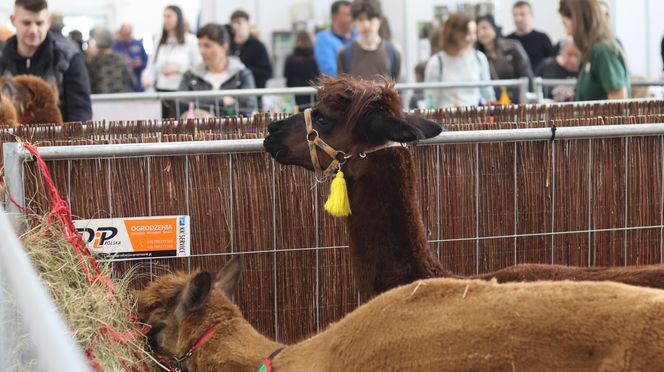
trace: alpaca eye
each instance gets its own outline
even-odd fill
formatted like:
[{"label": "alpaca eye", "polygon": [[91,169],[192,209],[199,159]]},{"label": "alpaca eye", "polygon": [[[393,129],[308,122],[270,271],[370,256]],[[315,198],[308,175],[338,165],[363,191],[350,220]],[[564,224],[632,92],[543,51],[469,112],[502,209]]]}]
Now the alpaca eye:
[{"label": "alpaca eye", "polygon": [[321,116],[318,116],[316,120],[317,124],[322,127],[328,127],[332,125],[333,123],[332,121]]}]

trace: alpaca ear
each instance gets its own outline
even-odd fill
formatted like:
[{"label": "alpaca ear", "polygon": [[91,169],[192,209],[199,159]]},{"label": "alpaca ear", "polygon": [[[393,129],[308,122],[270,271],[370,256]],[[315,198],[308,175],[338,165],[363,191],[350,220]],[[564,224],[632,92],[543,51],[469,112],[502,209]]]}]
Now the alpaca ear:
[{"label": "alpaca ear", "polygon": [[186,286],[181,294],[179,303],[175,313],[179,321],[188,314],[201,308],[208,297],[210,292],[212,281],[212,275],[207,272],[201,272],[194,277]]},{"label": "alpaca ear", "polygon": [[227,262],[217,275],[215,281],[215,285],[218,289],[222,290],[227,297],[231,299],[237,288],[243,268],[244,262],[243,256],[237,255]]},{"label": "alpaca ear", "polygon": [[11,78],[4,78],[0,87],[0,93],[11,100],[15,97],[17,89],[16,88]]},{"label": "alpaca ear", "polygon": [[442,131],[442,127],[438,124],[434,122],[417,115],[405,114],[403,119],[398,118],[391,114],[386,114],[374,116],[372,120],[369,121],[368,126],[370,137],[378,137],[384,140],[385,139],[403,143],[412,142],[423,139],[435,137]]}]

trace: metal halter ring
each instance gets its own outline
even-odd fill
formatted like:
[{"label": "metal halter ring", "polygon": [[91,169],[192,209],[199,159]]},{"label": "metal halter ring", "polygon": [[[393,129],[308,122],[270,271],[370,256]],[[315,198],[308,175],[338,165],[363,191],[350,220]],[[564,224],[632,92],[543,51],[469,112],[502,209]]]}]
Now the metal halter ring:
[{"label": "metal halter ring", "polygon": [[338,150],[335,155],[334,158],[338,161],[339,165],[340,166],[345,164],[348,158],[352,157],[348,155],[343,151]]},{"label": "metal halter ring", "polygon": [[[319,137],[319,135],[316,129],[312,129],[311,132],[307,133],[305,138],[307,142],[311,142],[315,140],[315,139]],[[310,139],[311,134],[312,135],[314,135],[313,138]]]}]

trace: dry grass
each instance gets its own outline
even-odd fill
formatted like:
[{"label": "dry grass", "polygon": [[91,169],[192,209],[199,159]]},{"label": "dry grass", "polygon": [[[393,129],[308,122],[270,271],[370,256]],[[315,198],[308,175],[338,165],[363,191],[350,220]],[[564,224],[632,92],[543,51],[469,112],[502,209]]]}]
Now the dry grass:
[{"label": "dry grass", "polygon": [[[131,318],[136,302],[131,295],[128,285],[133,276],[131,272],[121,278],[114,278],[115,290],[111,291],[106,284],[99,281],[90,284],[75,251],[57,224],[48,225],[46,218],[34,218],[27,223],[31,226],[21,239],[37,270],[78,343],[84,351],[91,350],[92,359],[98,363],[103,370],[114,371],[132,369],[144,369],[151,364],[149,354],[145,351],[147,347],[145,336],[136,330],[142,325]],[[107,278],[111,278],[111,262],[99,263],[101,274]],[[107,329],[119,332],[115,334]]]}]

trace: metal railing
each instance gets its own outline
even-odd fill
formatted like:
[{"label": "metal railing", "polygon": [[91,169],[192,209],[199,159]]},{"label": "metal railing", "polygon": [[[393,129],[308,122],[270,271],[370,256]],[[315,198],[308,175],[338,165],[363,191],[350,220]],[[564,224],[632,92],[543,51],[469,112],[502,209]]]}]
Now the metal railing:
[{"label": "metal railing", "polygon": [[[577,80],[573,78],[567,79],[544,79],[540,77],[536,77],[533,81],[533,89],[535,93],[537,98],[537,102],[543,102],[544,98],[544,91],[546,87],[564,86],[575,87]],[[664,86],[664,80],[633,80],[629,83],[634,87],[662,86]]]},{"label": "metal railing", "polygon": [[[180,105],[185,101],[192,101],[197,108],[201,99],[214,99],[214,106],[219,109],[221,97],[228,96],[233,98],[252,96],[276,96],[309,95],[311,104],[315,101],[316,88],[311,87],[296,87],[292,88],[275,88],[193,91],[163,92],[101,94],[91,95],[92,104],[130,102],[134,103],[142,101],[156,101],[171,100],[175,101],[176,116],[180,117]],[[529,85],[528,77],[518,79],[504,80],[494,80],[478,82],[457,82],[399,83],[394,87],[399,91],[406,91],[420,89],[449,89],[495,87],[516,87],[519,91],[520,102],[526,102]],[[242,112],[238,100],[235,100],[234,112]]]},{"label": "metal railing", "polygon": [[[211,100],[210,104],[214,106],[218,114],[223,105],[221,101],[222,97],[227,96],[234,98],[252,96],[260,97],[271,96],[281,96],[308,95],[310,104],[314,104],[316,89],[312,87],[296,87],[290,88],[237,89],[231,90],[162,92],[102,94],[91,95],[92,105],[98,105],[122,103],[132,103],[159,104],[165,100],[175,101],[175,112],[178,118],[181,113],[181,108],[185,102],[193,102],[198,109],[201,100]],[[534,98],[536,102],[540,103],[544,101],[544,91],[546,87],[565,86],[573,87],[576,83],[576,79],[544,79],[537,76],[533,81],[533,93],[529,93],[529,81],[527,77],[517,79],[484,81],[480,82],[459,82],[455,83],[441,82],[415,83],[402,83],[396,84],[396,89],[401,92],[422,89],[448,89],[494,87],[518,87],[520,102],[527,103],[529,98]],[[631,82],[632,86],[664,86],[664,80],[636,80]],[[243,112],[239,102],[236,98],[233,109],[234,113]],[[402,104],[406,105],[408,101],[404,99]],[[110,117],[104,119],[113,120],[116,118]]]},{"label": "metal railing", "polygon": [[0,367],[3,371],[36,369],[44,371],[85,371],[89,370],[82,353],[41,281],[26,252],[16,235],[4,210],[0,206],[0,234],[3,240],[0,264],[0,277],[2,277],[0,292]]},{"label": "metal railing", "polygon": [[[241,140],[206,141],[171,142],[91,145],[81,146],[55,146],[39,147],[38,151],[44,160],[58,160],[96,158],[114,158],[129,157],[210,154],[253,152],[263,152],[263,139],[243,139]],[[526,141],[541,141],[550,140],[554,137],[551,128],[527,128],[517,129],[463,131],[453,131],[443,132],[436,137],[421,141],[424,145],[475,143],[492,143]],[[664,136],[664,123],[658,124],[587,126],[556,128],[555,139],[579,139],[648,136]],[[20,206],[25,204],[25,196],[23,163],[30,160],[31,154],[19,143],[7,143],[3,144],[5,173],[9,193]],[[9,202],[8,209],[13,216],[20,216],[20,209]]]}]

